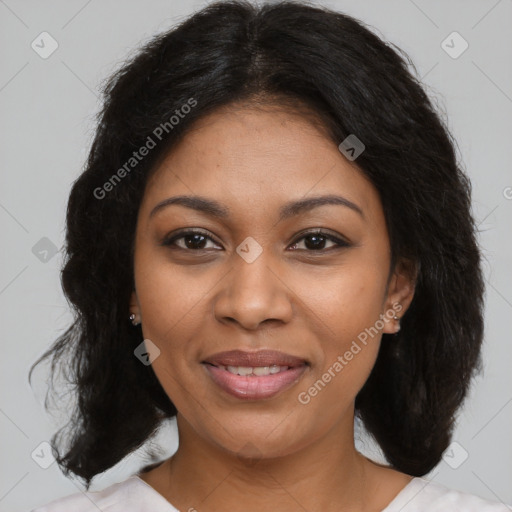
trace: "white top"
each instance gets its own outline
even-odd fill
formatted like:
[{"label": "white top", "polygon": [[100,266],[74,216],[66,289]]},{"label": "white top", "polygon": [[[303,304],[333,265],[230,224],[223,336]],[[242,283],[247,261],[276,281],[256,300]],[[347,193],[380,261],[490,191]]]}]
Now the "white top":
[{"label": "white top", "polygon": [[[42,507],[34,509],[30,512],[96,512],[100,511],[106,512],[180,512],[152,487],[139,477],[134,475],[122,482],[114,484],[101,491],[92,491],[75,493],[53,501]],[[424,478],[414,477],[382,512],[512,512],[512,507],[496,502],[491,502],[473,495],[449,489],[442,485]]]}]

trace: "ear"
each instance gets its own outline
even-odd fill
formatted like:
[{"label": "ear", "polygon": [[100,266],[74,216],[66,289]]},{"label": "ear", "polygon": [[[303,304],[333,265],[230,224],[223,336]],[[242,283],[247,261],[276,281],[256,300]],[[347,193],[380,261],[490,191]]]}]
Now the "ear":
[{"label": "ear", "polygon": [[134,290],[131,295],[130,302],[130,314],[135,314],[135,322],[140,323],[140,307],[137,296],[136,291]]},{"label": "ear", "polygon": [[[387,293],[384,303],[384,309],[383,314],[390,320],[386,322],[383,329],[383,333],[395,334],[400,328],[400,318],[402,318],[411,304],[414,294],[417,276],[417,265],[411,260],[403,258],[396,264],[389,281]],[[393,312],[397,320],[390,316]]]}]

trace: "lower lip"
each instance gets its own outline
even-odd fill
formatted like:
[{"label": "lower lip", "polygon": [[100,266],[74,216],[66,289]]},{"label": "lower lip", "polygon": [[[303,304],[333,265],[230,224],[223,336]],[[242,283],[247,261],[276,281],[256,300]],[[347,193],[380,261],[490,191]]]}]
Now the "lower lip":
[{"label": "lower lip", "polygon": [[211,378],[219,387],[232,396],[245,400],[254,400],[270,398],[291,387],[294,383],[298,381],[306,369],[307,365],[296,367],[274,374],[262,376],[242,376],[233,374],[230,372],[209,364],[203,364],[206,368]]}]

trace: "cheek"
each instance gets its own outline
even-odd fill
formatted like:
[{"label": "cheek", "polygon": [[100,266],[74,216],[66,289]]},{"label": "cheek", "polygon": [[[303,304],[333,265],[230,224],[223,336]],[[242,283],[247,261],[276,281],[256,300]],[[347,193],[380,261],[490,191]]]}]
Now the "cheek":
[{"label": "cheek", "polygon": [[301,292],[308,310],[314,313],[308,317],[317,325],[309,327],[317,333],[318,344],[315,351],[317,366],[313,367],[311,377],[301,390],[307,394],[304,401],[316,401],[317,405],[335,402],[351,402],[370,374],[378,354],[380,343],[382,327],[381,315],[387,275],[383,272],[382,266],[370,265],[363,260],[332,273],[328,280],[308,279]]},{"label": "cheek", "polygon": [[197,328],[197,320],[202,314],[208,290],[212,288],[216,281],[215,277],[205,269],[198,265],[189,267],[172,265],[166,257],[149,250],[141,250],[137,257],[135,264],[135,270],[137,293],[139,300],[144,333],[150,339],[154,338],[165,344],[184,341],[182,335],[188,331],[187,327],[194,322]]},{"label": "cheek", "polygon": [[380,267],[361,261],[347,264],[328,273],[298,280],[294,291],[311,313],[311,318],[321,327],[323,326],[327,339],[338,340],[327,344],[325,348],[332,346],[342,350],[342,344],[348,340],[357,337],[359,333],[374,325],[380,314],[385,292],[387,276]]},{"label": "cheek", "polygon": [[[297,400],[302,406],[309,408],[311,417],[321,418],[321,423],[330,424],[340,418],[352,408],[356,396],[370,375],[376,360],[380,344],[380,332],[369,337],[364,330],[360,331],[359,326],[351,328],[345,328],[348,334],[334,337],[329,340],[323,340],[321,348],[322,356],[320,364],[311,367],[311,374],[298,391]],[[361,336],[362,332],[365,337]]]},{"label": "cheek", "polygon": [[206,296],[206,291],[214,285],[214,280],[206,276],[193,278],[187,274],[192,272],[177,271],[167,262],[162,262],[157,258],[147,259],[142,251],[135,267],[137,294],[139,301],[142,321],[143,337],[155,344],[160,352],[152,362],[153,370],[169,397],[177,407],[183,406],[184,398],[186,402],[186,393],[182,385],[189,377],[187,368],[197,360],[197,346],[194,342],[195,334],[201,327],[201,320],[205,318],[204,310],[205,302],[201,300]]}]

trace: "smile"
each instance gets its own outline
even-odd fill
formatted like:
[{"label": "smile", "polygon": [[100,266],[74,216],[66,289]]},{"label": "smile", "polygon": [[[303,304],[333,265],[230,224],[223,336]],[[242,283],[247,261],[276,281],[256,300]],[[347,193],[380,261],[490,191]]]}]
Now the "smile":
[{"label": "smile", "polygon": [[246,400],[258,400],[270,398],[290,388],[299,381],[308,366],[305,363],[301,365],[292,367],[275,365],[254,367],[223,365],[216,366],[209,363],[203,363],[209,376],[218,387],[228,394],[239,399]]},{"label": "smile", "polygon": [[216,366],[221,369],[226,370],[233,374],[243,376],[260,376],[280,373],[280,372],[288,370],[290,368],[287,366],[281,366],[277,365],[267,366],[252,367],[240,366],[232,366],[230,365],[226,367],[222,365]]}]

